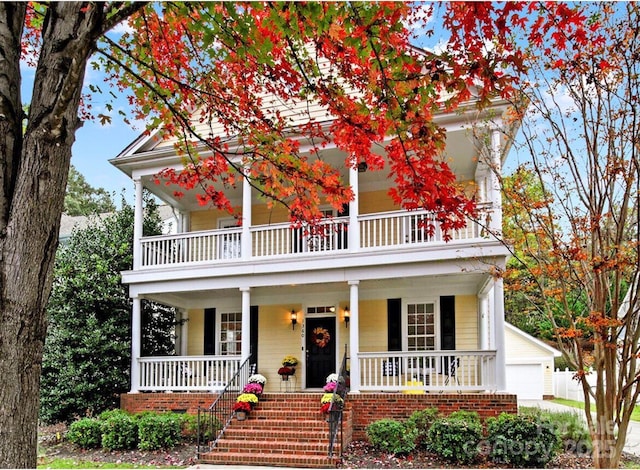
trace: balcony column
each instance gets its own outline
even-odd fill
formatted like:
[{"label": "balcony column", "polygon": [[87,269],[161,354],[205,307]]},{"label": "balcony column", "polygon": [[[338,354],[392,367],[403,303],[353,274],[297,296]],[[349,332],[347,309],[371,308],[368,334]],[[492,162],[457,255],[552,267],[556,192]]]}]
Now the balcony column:
[{"label": "balcony column", "polygon": [[[251,259],[251,251],[252,247],[250,230],[252,218],[251,190],[251,186],[247,178],[243,178],[242,195],[242,221],[241,244],[241,259],[246,260]],[[248,173],[249,169],[244,167],[245,174]]]},{"label": "balcony column", "polygon": [[492,209],[490,227],[491,231],[497,238],[501,238],[502,230],[502,209],[501,190],[499,176],[501,173],[501,132],[497,129],[491,129],[491,165],[489,194],[492,205]]},{"label": "balcony column", "polygon": [[348,282],[350,289],[350,310],[351,316],[349,328],[350,348],[349,354],[350,358],[350,393],[359,393],[360,380],[359,357],[358,359],[359,345],[359,281],[355,280]]},{"label": "balcony column", "polygon": [[354,252],[359,251],[360,245],[360,231],[358,226],[359,206],[359,178],[357,168],[349,168],[349,183],[354,193],[354,199],[349,202],[349,219],[348,242],[349,251]]},{"label": "balcony column", "polygon": [[495,324],[494,334],[496,354],[496,381],[497,391],[506,391],[506,369],[505,338],[503,284],[503,279],[494,279],[493,294],[494,303],[493,307],[494,313],[494,326]]},{"label": "balcony column", "polygon": [[143,210],[143,190],[140,177],[134,177],[135,198],[134,213],[133,256],[133,266],[134,270],[140,268],[141,264],[141,239],[143,235],[143,223],[144,219]]},{"label": "balcony column", "polygon": [[241,287],[240,289],[242,297],[241,344],[241,364],[248,358],[249,358],[251,353],[250,348],[250,339],[251,335],[250,328],[250,308],[251,304],[250,295],[250,287]]},{"label": "balcony column", "polygon": [[142,337],[141,326],[141,300],[138,296],[132,298],[132,314],[131,343],[131,388],[130,393],[138,393],[140,384],[140,370],[139,361],[141,354],[141,341]]}]

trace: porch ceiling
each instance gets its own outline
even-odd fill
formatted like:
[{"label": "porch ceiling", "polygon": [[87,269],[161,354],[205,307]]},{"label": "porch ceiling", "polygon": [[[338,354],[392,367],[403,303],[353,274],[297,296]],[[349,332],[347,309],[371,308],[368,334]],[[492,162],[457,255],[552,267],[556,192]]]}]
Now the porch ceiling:
[{"label": "porch ceiling", "polygon": [[[446,161],[456,175],[459,181],[468,181],[474,179],[477,162],[477,152],[468,130],[463,129],[449,131],[447,136]],[[198,203],[197,194],[203,192],[197,188],[187,192],[179,199],[174,196],[175,186],[168,186],[164,184],[156,184],[155,173],[141,178],[144,187],[170,205],[184,211],[194,211],[210,209],[208,206],[202,206]],[[360,191],[375,191],[389,188],[391,181],[388,176],[388,167],[380,171],[368,171],[358,174]],[[347,182],[349,178],[349,171],[344,162],[344,153],[334,148],[322,149],[322,158],[332,164],[339,169],[343,181]],[[238,183],[236,187],[223,189],[233,205],[240,206],[242,202],[242,184]],[[252,191],[253,202],[257,204],[261,197],[257,191]],[[156,168],[154,172],[161,170]]]},{"label": "porch ceiling", "polygon": [[[359,283],[359,299],[363,300],[399,297],[435,297],[443,295],[477,295],[489,277],[482,273],[465,273],[454,275],[428,276],[394,279],[364,280]],[[251,288],[251,304],[305,304],[323,302],[329,304],[349,300],[349,285],[345,282],[278,285]],[[196,290],[185,292],[167,292],[149,294],[143,297],[151,300],[181,308],[207,308],[221,302],[241,305],[241,293],[239,289],[218,289],[216,290]]]}]

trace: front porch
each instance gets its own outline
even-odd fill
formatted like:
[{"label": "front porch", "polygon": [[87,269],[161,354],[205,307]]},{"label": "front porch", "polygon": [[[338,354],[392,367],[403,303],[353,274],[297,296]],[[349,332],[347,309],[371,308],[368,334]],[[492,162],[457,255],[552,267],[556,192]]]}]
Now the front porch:
[{"label": "front porch", "polygon": [[[499,389],[496,380],[496,351],[487,350],[481,351],[441,350],[440,351],[400,352],[401,351],[367,352],[356,353],[360,372],[358,392],[408,392],[413,393],[436,392],[495,392]],[[223,389],[239,368],[241,356],[173,356],[171,357],[145,357],[137,359],[140,372],[139,382],[134,388],[142,392],[216,392]],[[287,387],[292,391],[305,390],[301,379],[293,388]]]}]

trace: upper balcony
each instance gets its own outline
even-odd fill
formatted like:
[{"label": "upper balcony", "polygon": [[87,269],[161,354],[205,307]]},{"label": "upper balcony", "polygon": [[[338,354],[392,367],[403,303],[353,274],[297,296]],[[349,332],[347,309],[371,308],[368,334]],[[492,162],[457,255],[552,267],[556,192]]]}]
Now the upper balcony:
[{"label": "upper balcony", "polygon": [[[323,222],[312,232],[307,227],[295,228],[288,223],[279,223],[249,227],[249,242],[244,242],[242,227],[207,230],[169,235],[143,237],[140,242],[140,254],[137,265],[139,270],[222,263],[303,257],[321,255],[398,250],[414,247],[444,245],[446,240],[429,212],[422,211],[392,211],[357,216],[355,234],[349,217],[336,217]],[[449,243],[486,241],[487,234],[482,224],[470,220],[466,227],[452,232]],[[427,229],[431,224],[436,228],[431,235]],[[246,253],[243,247],[249,247]]]}]

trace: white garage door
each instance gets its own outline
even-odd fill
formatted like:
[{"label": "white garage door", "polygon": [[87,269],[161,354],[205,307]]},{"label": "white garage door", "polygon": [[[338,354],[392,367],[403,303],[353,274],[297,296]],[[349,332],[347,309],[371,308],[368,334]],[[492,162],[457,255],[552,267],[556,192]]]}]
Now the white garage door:
[{"label": "white garage door", "polygon": [[516,394],[519,399],[542,399],[544,392],[544,384],[543,367],[540,363],[537,364],[506,364],[506,377],[507,391]]}]

